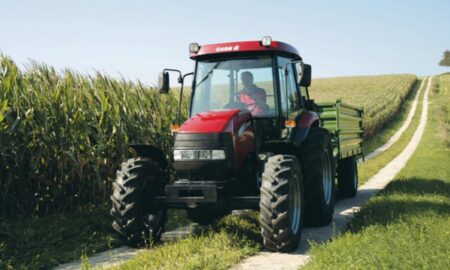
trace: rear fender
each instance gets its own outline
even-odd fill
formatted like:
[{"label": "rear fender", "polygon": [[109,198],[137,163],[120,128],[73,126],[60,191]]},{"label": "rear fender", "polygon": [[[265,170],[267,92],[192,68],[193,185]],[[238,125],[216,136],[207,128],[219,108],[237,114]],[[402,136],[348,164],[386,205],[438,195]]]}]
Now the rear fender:
[{"label": "rear fender", "polygon": [[305,140],[309,133],[310,128],[314,126],[318,126],[320,125],[319,118],[316,112],[304,111],[302,113],[297,116],[295,120],[296,122],[296,127],[292,128],[291,132],[290,132],[288,140],[297,146],[298,146]]},{"label": "rear fender", "polygon": [[169,164],[169,163],[162,150],[152,145],[142,144],[131,144],[133,145],[129,145],[129,147],[135,150],[139,156],[148,157],[153,159],[160,164],[163,168],[167,168]]}]

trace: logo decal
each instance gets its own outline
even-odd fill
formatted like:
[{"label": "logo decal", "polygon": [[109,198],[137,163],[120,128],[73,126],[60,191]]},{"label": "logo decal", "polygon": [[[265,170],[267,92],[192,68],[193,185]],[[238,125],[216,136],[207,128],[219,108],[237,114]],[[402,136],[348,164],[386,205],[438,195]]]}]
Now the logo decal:
[{"label": "logo decal", "polygon": [[229,46],[221,47],[217,47],[215,51],[218,52],[222,52],[237,51],[239,50],[239,45],[234,45],[236,46]]}]

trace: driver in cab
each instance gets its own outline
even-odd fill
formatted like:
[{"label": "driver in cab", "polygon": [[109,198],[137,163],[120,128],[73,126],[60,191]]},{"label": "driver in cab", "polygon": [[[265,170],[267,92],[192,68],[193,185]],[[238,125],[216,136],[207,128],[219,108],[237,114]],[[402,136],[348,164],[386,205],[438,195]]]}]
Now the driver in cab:
[{"label": "driver in cab", "polygon": [[239,93],[239,102],[246,104],[248,109],[252,112],[252,115],[259,115],[267,113],[269,109],[268,105],[266,104],[267,100],[267,95],[265,90],[256,86],[253,82],[254,82],[253,73],[246,71],[241,74],[241,80],[244,87]]}]

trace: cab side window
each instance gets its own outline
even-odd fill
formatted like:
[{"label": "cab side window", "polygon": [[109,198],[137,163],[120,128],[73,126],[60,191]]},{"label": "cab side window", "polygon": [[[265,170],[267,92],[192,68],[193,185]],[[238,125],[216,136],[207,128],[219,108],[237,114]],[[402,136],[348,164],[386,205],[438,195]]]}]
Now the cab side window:
[{"label": "cab side window", "polygon": [[291,59],[283,57],[278,57],[278,69],[280,81],[280,89],[281,103],[283,116],[288,116],[289,119],[294,119],[300,109],[300,102],[298,94],[295,76],[293,67],[291,63]]}]

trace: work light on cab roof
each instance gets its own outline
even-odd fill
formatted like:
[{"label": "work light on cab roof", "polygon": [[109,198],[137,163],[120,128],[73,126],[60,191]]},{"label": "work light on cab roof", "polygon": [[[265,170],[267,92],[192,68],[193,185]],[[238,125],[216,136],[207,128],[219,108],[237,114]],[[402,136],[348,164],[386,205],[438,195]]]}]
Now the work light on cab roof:
[{"label": "work light on cab roof", "polygon": [[197,43],[192,43],[189,45],[189,49],[190,53],[197,53],[200,49],[200,45]]},{"label": "work light on cab roof", "polygon": [[269,36],[264,36],[261,41],[262,46],[266,46],[266,47],[271,45],[272,43],[272,38]]}]

